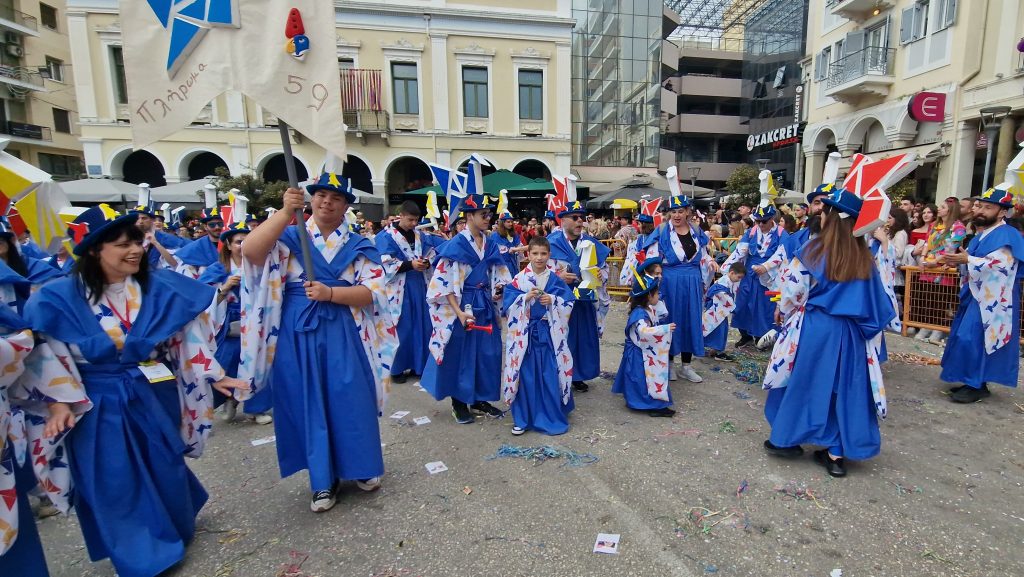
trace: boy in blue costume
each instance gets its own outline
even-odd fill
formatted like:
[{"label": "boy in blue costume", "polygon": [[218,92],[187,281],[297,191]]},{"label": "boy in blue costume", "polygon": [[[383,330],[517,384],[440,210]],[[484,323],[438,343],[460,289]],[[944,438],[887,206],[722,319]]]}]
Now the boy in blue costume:
[{"label": "boy in blue costume", "polygon": [[488,198],[481,194],[470,194],[461,200],[457,208],[465,215],[466,229],[454,234],[449,241],[439,247],[435,271],[427,289],[427,300],[433,329],[429,346],[431,357],[423,372],[421,384],[436,400],[451,399],[454,420],[462,425],[475,421],[472,411],[498,417],[504,412],[489,403],[500,399],[502,351],[497,302],[501,297],[503,288],[512,280],[505,260],[496,243],[489,240],[486,233],[493,211]]},{"label": "boy in blue costume", "polygon": [[728,268],[727,273],[721,276],[710,288],[705,296],[704,303],[704,313],[702,319],[702,326],[705,339],[703,344],[713,352],[712,359],[729,362],[736,360],[733,356],[725,352],[729,328],[729,317],[735,309],[735,295],[740,282],[747,272],[742,263],[735,262]]},{"label": "boy in blue costume", "polygon": [[1021,294],[1020,263],[1024,256],[1024,241],[1020,232],[1005,223],[1007,212],[1013,205],[1013,197],[1005,183],[987,191],[979,197],[973,213],[972,224],[978,229],[966,252],[942,255],[941,262],[947,265],[960,267],[963,282],[959,295],[960,301],[942,359],[942,381],[964,384],[951,389],[951,401],[958,403],[976,402],[991,395],[986,383],[992,382],[1011,387],[1017,387],[1020,357],[1020,306]]}]

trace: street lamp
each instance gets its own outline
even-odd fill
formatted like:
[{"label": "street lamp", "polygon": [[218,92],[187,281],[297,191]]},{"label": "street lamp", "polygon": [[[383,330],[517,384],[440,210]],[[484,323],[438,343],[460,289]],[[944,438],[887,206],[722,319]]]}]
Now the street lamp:
[{"label": "street lamp", "polygon": [[768,164],[772,161],[768,158],[760,158],[755,161],[757,164],[759,171],[767,169]]},{"label": "street lamp", "polygon": [[695,198],[695,183],[698,176],[702,167],[696,166],[687,168],[690,177],[691,183],[691,198]]},{"label": "street lamp", "polygon": [[994,106],[980,109],[981,119],[981,126],[986,136],[986,157],[982,187],[981,192],[986,191],[989,187],[990,166],[992,161],[994,142],[1000,129],[1001,121],[1011,112],[1011,107],[1007,106]]}]

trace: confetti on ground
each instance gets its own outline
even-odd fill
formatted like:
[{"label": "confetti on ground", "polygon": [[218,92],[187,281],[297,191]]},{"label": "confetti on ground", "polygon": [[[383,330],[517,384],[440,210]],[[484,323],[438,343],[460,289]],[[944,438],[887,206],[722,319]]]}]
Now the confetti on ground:
[{"label": "confetti on ground", "polygon": [[254,447],[276,442],[276,436],[262,437],[264,438],[255,439],[251,441],[251,445]]},{"label": "confetti on ground", "polygon": [[702,433],[699,429],[692,428],[690,429],[673,429],[654,435],[656,439],[666,438],[679,435],[687,436],[691,436],[699,438]]},{"label": "confetti on ground", "polygon": [[283,565],[281,569],[277,572],[276,577],[304,577],[305,575],[302,570],[302,566],[308,558],[309,554],[292,550],[289,555],[292,560],[288,563]]},{"label": "confetti on ground", "polygon": [[738,359],[737,368],[730,371],[739,381],[749,384],[761,384],[764,378],[765,366],[757,361],[748,359]]},{"label": "confetti on ground", "polygon": [[737,488],[736,495],[739,498],[744,493],[748,490],[749,486],[748,482],[745,478]]},{"label": "confetti on ground", "polygon": [[612,439],[616,437],[615,435],[610,435],[607,429],[594,429],[590,434],[578,437],[577,438],[590,444],[593,445],[602,440]]},{"label": "confetti on ground", "polygon": [[750,394],[744,391],[736,391],[732,394],[736,397],[741,400],[748,400],[752,398]]},{"label": "confetti on ground", "polygon": [[837,568],[835,569],[834,569],[830,572],[829,577],[842,577],[843,573],[842,569]]},{"label": "confetti on ground", "polygon": [[715,511],[702,507],[691,507],[685,521],[673,519],[676,525],[674,530],[677,537],[685,537],[687,533],[706,535],[711,534],[715,528],[720,526],[746,529],[750,527],[750,523],[746,513],[738,508],[732,508]]},{"label": "confetti on ground", "polygon": [[713,564],[708,564],[705,568],[705,573],[713,574],[718,572],[718,568]]},{"label": "confetti on ground", "polygon": [[929,550],[925,550],[922,554],[921,557],[925,559],[933,559],[952,566],[956,566],[956,563],[940,556],[933,551]]},{"label": "confetti on ground", "polygon": [[736,433],[737,429],[735,425],[730,421],[726,421],[720,424],[719,432],[724,433]]},{"label": "confetti on ground", "polygon": [[929,357],[912,353],[894,352],[889,352],[888,355],[889,359],[894,361],[921,366],[933,366],[941,364],[941,359],[933,357]]},{"label": "confetti on ground", "polygon": [[1024,404],[1019,403],[1015,403],[1014,402],[1015,406],[1020,413],[1024,413]]},{"label": "confetti on ground", "polygon": [[525,447],[503,444],[495,454],[485,457],[486,460],[493,460],[499,458],[522,458],[535,461],[538,465],[550,459],[563,458],[567,461],[563,464],[574,468],[587,465],[597,462],[599,458],[591,453],[578,453],[570,449],[563,448],[547,445],[532,447]]},{"label": "confetti on ground", "polygon": [[923,493],[923,489],[917,486],[909,487],[902,485],[902,484],[890,481],[895,487],[898,495],[904,495],[914,493]]},{"label": "confetti on ground", "polygon": [[469,495],[473,492],[473,489],[471,487],[467,486],[465,486],[462,491],[464,494],[468,496]]},{"label": "confetti on ground", "polygon": [[795,500],[803,500],[812,501],[819,509],[828,509],[819,500],[813,489],[801,484],[797,484],[794,480],[775,488],[775,491]]}]

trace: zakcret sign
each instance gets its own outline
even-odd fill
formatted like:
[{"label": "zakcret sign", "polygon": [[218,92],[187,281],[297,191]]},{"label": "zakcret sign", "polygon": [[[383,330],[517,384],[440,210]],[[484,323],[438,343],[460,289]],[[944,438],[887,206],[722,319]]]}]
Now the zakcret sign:
[{"label": "zakcret sign", "polygon": [[800,143],[805,123],[795,123],[790,125],[756,135],[749,135],[747,142],[747,147],[748,151],[753,151],[756,149],[769,148],[776,149]]}]

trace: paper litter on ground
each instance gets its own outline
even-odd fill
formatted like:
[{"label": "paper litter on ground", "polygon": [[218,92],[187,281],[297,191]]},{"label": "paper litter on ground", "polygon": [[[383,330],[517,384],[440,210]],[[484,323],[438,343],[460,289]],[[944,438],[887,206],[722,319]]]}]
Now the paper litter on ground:
[{"label": "paper litter on ground", "polygon": [[269,436],[261,438],[252,440],[251,443],[252,446],[260,446],[265,444],[274,443],[276,440],[276,436]]},{"label": "paper litter on ground", "polygon": [[417,425],[424,425],[429,423],[432,421],[426,416],[422,416],[414,419],[413,422]]},{"label": "paper litter on ground", "polygon": [[405,417],[410,414],[410,411],[397,411],[391,415],[390,416],[391,419],[395,419],[399,420]]},{"label": "paper litter on ground", "polygon": [[593,551],[594,553],[613,554],[618,554],[619,548],[620,534],[609,534],[599,533],[596,540]]},{"label": "paper litter on ground", "polygon": [[447,466],[441,461],[427,463],[425,466],[429,474],[431,475],[446,471],[448,470]]}]

